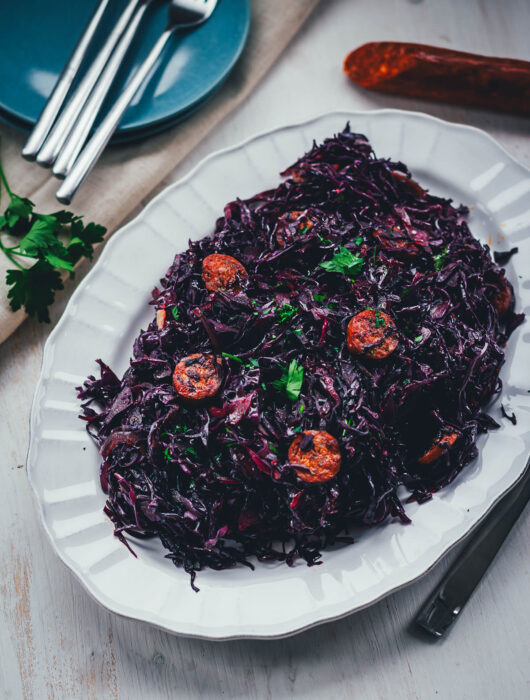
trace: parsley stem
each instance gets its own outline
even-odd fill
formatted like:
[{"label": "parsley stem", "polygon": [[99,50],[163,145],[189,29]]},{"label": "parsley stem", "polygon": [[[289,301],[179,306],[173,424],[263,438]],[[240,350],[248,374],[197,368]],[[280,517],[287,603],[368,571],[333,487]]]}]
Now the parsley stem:
[{"label": "parsley stem", "polygon": [[[14,254],[10,251],[14,250],[11,248],[7,248],[2,242],[0,237],[0,250],[2,250],[9,260],[21,270],[25,271],[27,269],[16,260]],[[25,256],[28,257],[30,256]]]},{"label": "parsley stem", "polygon": [[31,255],[23,252],[19,252],[18,250],[18,246],[12,246],[14,247],[7,248],[3,248],[4,252],[11,251],[15,251],[14,255],[21,257],[25,257],[33,259],[36,259],[35,255]]}]

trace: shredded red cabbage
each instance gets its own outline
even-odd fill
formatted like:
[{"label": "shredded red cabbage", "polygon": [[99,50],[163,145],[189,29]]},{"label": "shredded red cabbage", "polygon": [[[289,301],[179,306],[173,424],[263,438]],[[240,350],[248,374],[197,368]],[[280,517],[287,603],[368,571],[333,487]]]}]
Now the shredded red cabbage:
[{"label": "shredded red cabbage", "polygon": [[[469,209],[428,193],[411,180],[405,164],[375,157],[365,136],[351,133],[348,124],[344,131],[316,146],[283,174],[288,178],[274,190],[229,203],[212,236],[189,244],[188,250],[178,255],[153,295],[153,304],[167,313],[161,330],[155,320],[137,337],[130,366],[121,380],[100,360],[101,378],[89,377],[79,392],[85,421],[102,454],[101,484],[108,497],[105,509],[119,536],[159,537],[172,561],[192,574],[206,566],[219,570],[241,563],[253,568],[249,558],[318,564],[323,549],[338,542],[352,542],[347,530],[354,524],[373,525],[393,516],[409,522],[397,490],[404,485],[413,499],[422,502],[450,482],[477,454],[476,435],[499,425],[480,409],[501,387],[499,373],[508,336],[524,317],[513,312],[513,291],[487,247],[473,237],[465,220]],[[323,483],[305,483],[287,461],[288,449],[299,430],[325,430],[338,440],[343,461],[337,476]],[[222,356],[225,381],[215,399],[196,405],[182,403],[172,386],[172,371],[181,358],[200,351]],[[382,361],[351,354],[346,343],[346,327],[352,316],[366,309],[384,310],[396,324],[399,342],[394,352]],[[211,253],[226,253],[244,264],[249,277],[238,293],[207,292],[201,274],[201,261]],[[441,432],[449,430],[459,439],[429,465],[417,462]],[[292,360],[304,369],[298,399],[278,388]],[[355,263],[341,272],[320,266],[344,251]],[[494,302],[503,283],[512,301],[501,319]]]}]

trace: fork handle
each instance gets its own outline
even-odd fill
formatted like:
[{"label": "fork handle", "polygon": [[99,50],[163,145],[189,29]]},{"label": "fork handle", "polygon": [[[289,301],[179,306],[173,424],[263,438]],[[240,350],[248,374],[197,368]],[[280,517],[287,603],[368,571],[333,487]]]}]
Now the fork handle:
[{"label": "fork handle", "polygon": [[51,167],[77,119],[86,101],[118,41],[125,30],[132,16],[141,0],[129,0],[129,1],[112,30],[105,43],[88,69],[85,75],[55,123],[37,156],[37,162],[44,167]]},{"label": "fork handle", "polygon": [[63,70],[32,131],[22,150],[23,157],[29,160],[34,160],[53,124],[63,104],[69,90],[77,74],[91,42],[96,32],[106,8],[111,0],[101,0],[94,11],[90,20]]},{"label": "fork handle", "polygon": [[111,56],[87,101],[77,121],[73,127],[63,147],[57,157],[52,172],[56,177],[64,178],[72,167],[86,140],[122,64],[124,58],[133,40],[142,19],[149,4],[143,3],[134,16]]},{"label": "fork handle", "polygon": [[92,169],[120,122],[123,115],[134,96],[155,65],[166,44],[173,33],[174,28],[168,28],[162,33],[146,58],[129,81],[79,156],[77,160],[56,193],[57,199],[64,204],[69,204],[80,186]]}]

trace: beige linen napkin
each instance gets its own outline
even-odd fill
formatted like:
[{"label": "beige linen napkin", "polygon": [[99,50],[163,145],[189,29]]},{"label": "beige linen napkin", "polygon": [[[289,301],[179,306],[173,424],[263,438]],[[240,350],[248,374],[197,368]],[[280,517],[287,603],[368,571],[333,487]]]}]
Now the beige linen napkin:
[{"label": "beige linen napkin", "polygon": [[[316,5],[319,0],[254,0],[252,4],[252,19],[248,41],[240,60],[222,88],[212,100],[186,121],[159,135],[149,138],[142,142],[108,149],[76,197],[73,208],[76,214],[84,215],[86,221],[95,221],[107,226],[109,235],[127,216],[205,136],[217,124],[244,100],[268,70]],[[25,162],[20,154],[26,136],[8,126],[0,125],[1,161],[13,191],[34,201],[39,212],[48,213],[62,208],[54,197],[59,182],[37,165]],[[4,271],[12,265],[0,254],[0,343],[8,337],[26,317],[22,309],[14,314],[8,305]]]}]

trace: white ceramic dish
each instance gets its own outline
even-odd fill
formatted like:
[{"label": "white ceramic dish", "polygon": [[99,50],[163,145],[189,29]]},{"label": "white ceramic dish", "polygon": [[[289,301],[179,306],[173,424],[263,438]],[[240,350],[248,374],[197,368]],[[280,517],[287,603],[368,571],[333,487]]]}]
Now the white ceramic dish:
[{"label": "white ceramic dish", "polygon": [[[300,124],[277,129],[210,156],[182,180],[167,188],[133,221],[112,237],[95,267],[77,289],[47,343],[32,410],[28,471],[45,528],[57,553],[97,601],[113,612],[158,626],[173,633],[214,639],[282,637],[363,608],[422,575],[479,521],[523,472],[530,445],[530,387],[527,368],[530,333],[526,324],[517,329],[509,345],[507,361],[502,373],[504,388],[502,399],[517,413],[517,427],[502,419],[502,428],[480,439],[480,457],[451,485],[425,504],[406,507],[414,523],[408,527],[394,522],[362,532],[355,545],[324,552],[323,564],[317,567],[258,564],[255,573],[243,567],[223,572],[205,571],[198,574],[199,595],[191,591],[188,575],[165,560],[159,543],[132,541],[138,560],[112,535],[112,526],[101,511],[105,500],[98,483],[99,455],[79,419],[74,387],[97,370],[94,359],[101,357],[120,373],[126,369],[136,334],[151,319],[150,292],[169,265],[174,254],[186,247],[188,237],[195,239],[209,234],[225,203],[238,196],[245,197],[279,183],[279,173],[317,141],[339,131],[349,119],[353,130],[367,134],[377,154],[405,161],[417,179],[436,193],[473,205],[470,222],[474,234],[501,250],[517,245],[520,251],[508,264],[509,277],[515,286],[519,310],[530,311],[530,280],[527,274],[530,250],[529,172],[487,135],[473,128],[447,123],[419,113],[386,110],[373,112],[327,114]],[[494,416],[500,419],[499,402],[490,407]]]}]

